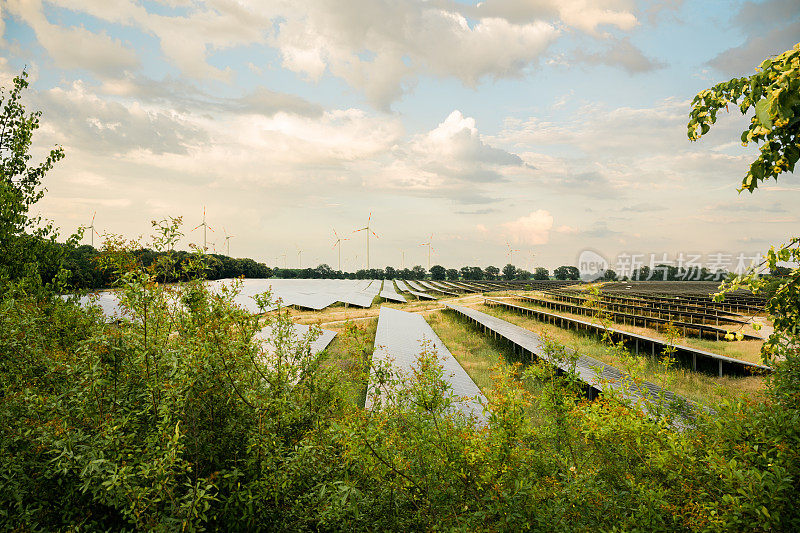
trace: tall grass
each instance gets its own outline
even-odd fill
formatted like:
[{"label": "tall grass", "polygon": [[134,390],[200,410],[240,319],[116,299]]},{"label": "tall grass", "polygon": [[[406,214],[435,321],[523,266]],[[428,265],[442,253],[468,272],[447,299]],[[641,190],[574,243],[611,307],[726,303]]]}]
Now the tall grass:
[{"label": "tall grass", "polygon": [[337,335],[327,348],[327,365],[336,368],[341,372],[342,382],[345,386],[347,398],[355,405],[360,407],[364,405],[366,394],[367,381],[369,376],[369,367],[374,349],[374,343],[378,319],[374,319],[351,322],[326,326],[326,329],[337,331]]}]

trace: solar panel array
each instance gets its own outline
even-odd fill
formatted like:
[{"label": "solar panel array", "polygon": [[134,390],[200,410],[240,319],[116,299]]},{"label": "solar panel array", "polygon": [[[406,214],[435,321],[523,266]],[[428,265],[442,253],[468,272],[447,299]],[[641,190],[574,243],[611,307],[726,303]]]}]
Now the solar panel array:
[{"label": "solar panel array", "polygon": [[[578,376],[591,390],[591,396],[603,391],[604,385],[616,391],[623,397],[637,404],[643,400],[658,403],[662,397],[670,403],[688,404],[689,401],[652,383],[645,381],[638,382],[616,368],[593,358],[585,356],[578,356],[574,370]],[[497,335],[513,344],[516,348],[528,353],[533,357],[544,360],[563,370],[569,370],[569,364],[552,358],[547,353],[539,336],[530,331],[488,314],[469,308],[445,303],[445,306],[468,318],[485,330]]]},{"label": "solar panel array", "polygon": [[500,307],[534,317],[539,320],[564,328],[588,331],[600,335],[608,333],[614,342],[622,341],[630,351],[636,354],[649,354],[653,357],[664,352],[665,348],[669,346],[674,350],[673,357],[681,361],[692,370],[714,372],[720,377],[724,375],[748,375],[771,371],[770,367],[724,356],[696,348],[672,343],[627,331],[609,327],[604,325],[561,315],[538,309],[516,305],[504,299],[491,299],[487,298],[483,301],[488,305]]},{"label": "solar panel array", "polygon": [[[381,362],[392,365],[394,369],[405,375],[410,375],[413,367],[422,352],[427,351],[435,353],[444,369],[444,375],[451,387],[451,394],[457,401],[454,406],[465,416],[473,415],[480,420],[485,420],[482,403],[486,399],[476,385],[421,315],[381,306],[374,344],[373,363]],[[365,404],[366,409],[372,408],[374,404],[372,390],[378,382],[374,370],[370,373],[370,385]],[[380,395],[382,401],[386,399],[386,393]]]}]

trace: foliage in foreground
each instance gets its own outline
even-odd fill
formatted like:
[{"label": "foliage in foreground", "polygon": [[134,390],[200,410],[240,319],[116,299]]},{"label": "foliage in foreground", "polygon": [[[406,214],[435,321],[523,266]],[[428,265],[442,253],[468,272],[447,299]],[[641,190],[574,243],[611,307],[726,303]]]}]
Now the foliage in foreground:
[{"label": "foliage in foreground", "polygon": [[[272,318],[273,350],[268,353],[253,337],[263,324],[230,303],[234,287],[214,295],[197,282],[164,288],[151,273],[135,270],[122,276],[126,320],[108,325],[97,311],[80,309],[73,302],[42,293],[34,297],[9,289],[0,306],[0,486],[0,522],[3,528],[30,530],[87,529],[226,529],[353,530],[462,528],[471,529],[595,530],[600,527],[649,530],[748,529],[798,529],[800,513],[795,504],[800,467],[797,405],[775,394],[767,403],[732,403],[688,431],[676,431],[666,419],[649,418],[614,398],[590,403],[582,399],[570,376],[558,376],[547,367],[498,366],[487,425],[476,425],[454,415],[441,367],[423,354],[405,392],[392,398],[385,410],[365,411],[348,400],[335,365],[325,365],[325,354],[311,355],[307,339],[293,339],[286,315]],[[532,396],[522,384],[527,378],[541,381],[540,393]]]}]

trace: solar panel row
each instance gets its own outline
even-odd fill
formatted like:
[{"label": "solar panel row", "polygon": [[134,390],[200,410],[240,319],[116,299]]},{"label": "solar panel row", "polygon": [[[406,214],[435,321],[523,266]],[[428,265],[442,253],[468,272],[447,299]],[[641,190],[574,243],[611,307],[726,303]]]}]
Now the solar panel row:
[{"label": "solar panel row", "polygon": [[371,409],[379,397],[382,404],[386,402],[388,397],[386,389],[380,390],[377,374],[374,369],[381,364],[391,365],[395,371],[408,377],[422,352],[434,353],[444,370],[444,377],[449,384],[451,397],[455,400],[454,407],[464,416],[485,420],[483,405],[487,402],[480,390],[421,315],[406,312],[386,307],[381,307],[375,338],[375,349],[373,354],[373,369],[370,374],[368,394],[365,403],[365,409]]}]

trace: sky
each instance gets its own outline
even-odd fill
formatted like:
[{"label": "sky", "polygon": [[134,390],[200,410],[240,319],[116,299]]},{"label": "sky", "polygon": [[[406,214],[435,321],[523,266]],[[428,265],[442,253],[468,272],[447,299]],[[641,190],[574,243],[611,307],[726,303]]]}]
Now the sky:
[{"label": "sky", "polygon": [[629,257],[677,262],[691,256],[705,265],[752,257],[798,232],[800,184],[792,174],[741,195],[736,190],[758,149],[738,142],[748,119],[735,111],[721,116],[709,135],[694,144],[685,137],[691,99],[701,90],[732,77],[750,75],[764,58],[790,49],[800,38],[800,1],[768,0],[763,2],[588,0],[344,0],[247,2],[243,0],[0,0],[0,79],[4,88],[25,67],[32,83],[25,104],[43,112],[33,151],[38,159],[55,144],[64,146],[66,157],[45,177],[46,196],[35,208],[68,234],[95,218],[96,231],[148,241],[152,220],[182,215],[185,235],[180,247],[203,243],[200,225],[205,210],[212,250],[283,267],[339,265],[334,230],[341,238],[343,271],[366,266],[365,226],[371,213],[370,267],[428,265],[426,242],[432,242],[431,263],[452,267],[514,264],[523,269],[578,264],[581,254],[596,253],[618,268]]}]

